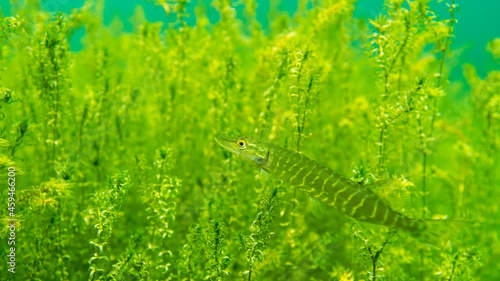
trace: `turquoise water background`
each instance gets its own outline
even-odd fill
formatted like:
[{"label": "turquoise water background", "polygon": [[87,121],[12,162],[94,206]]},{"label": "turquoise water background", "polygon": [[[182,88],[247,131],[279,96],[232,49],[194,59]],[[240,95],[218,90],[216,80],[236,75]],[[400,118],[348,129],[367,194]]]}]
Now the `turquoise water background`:
[{"label": "turquoise water background", "polygon": [[[486,50],[487,43],[500,35],[500,0],[490,0],[478,1],[468,0],[466,1],[456,1],[460,8],[456,15],[458,22],[455,28],[455,37],[451,49],[455,50],[454,55],[458,57],[459,65],[453,68],[450,75],[450,80],[463,80],[461,64],[470,63],[476,67],[479,75],[484,77],[488,71],[498,68],[498,64]],[[110,24],[115,17],[119,17],[123,22],[125,31],[132,31],[132,24],[130,20],[137,5],[141,5],[145,12],[146,18],[150,21],[161,21],[167,23],[173,21],[174,16],[166,17],[163,8],[155,6],[153,2],[144,0],[134,1],[105,0],[104,19],[105,24]],[[361,0],[356,3],[355,17],[368,19],[377,17],[382,11],[383,1]],[[83,6],[84,0],[46,0],[42,2],[43,8],[49,11],[61,11],[69,13],[72,8]],[[268,16],[270,9],[270,1],[257,0],[258,5],[257,12],[257,19],[265,30],[268,26]],[[298,0],[280,1],[279,9],[293,15],[297,8]],[[216,22],[220,16],[210,5],[210,0],[201,0],[207,10],[210,22]],[[449,18],[446,2],[433,1],[436,10],[443,19]],[[76,32],[71,43],[72,49],[76,51],[82,48],[80,40],[85,31],[81,30]],[[197,0],[192,0],[187,11],[192,15],[188,20],[189,24],[195,24],[194,8],[199,4]],[[9,0],[0,0],[2,13],[7,16],[11,15],[11,6]],[[243,10],[243,5],[239,4],[235,6],[237,12],[241,17]]]}]

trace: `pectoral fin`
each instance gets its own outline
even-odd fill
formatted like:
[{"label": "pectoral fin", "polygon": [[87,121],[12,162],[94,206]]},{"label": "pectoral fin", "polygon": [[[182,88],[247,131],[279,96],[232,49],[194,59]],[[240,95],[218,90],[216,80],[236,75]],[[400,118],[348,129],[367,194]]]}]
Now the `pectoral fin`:
[{"label": "pectoral fin", "polygon": [[269,179],[269,173],[267,172],[263,169],[262,168],[260,174],[259,178],[262,186],[265,187],[267,186],[266,182],[267,183]]},{"label": "pectoral fin", "polygon": [[327,209],[327,207],[325,203],[317,199],[310,197],[309,197],[311,205],[311,210],[315,217],[319,218],[323,216],[325,213]]}]

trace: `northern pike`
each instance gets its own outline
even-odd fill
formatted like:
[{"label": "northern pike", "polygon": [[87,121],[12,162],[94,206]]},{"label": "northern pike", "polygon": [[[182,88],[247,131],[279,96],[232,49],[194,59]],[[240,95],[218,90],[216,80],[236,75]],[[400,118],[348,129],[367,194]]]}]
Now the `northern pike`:
[{"label": "northern pike", "polygon": [[302,154],[274,144],[242,138],[216,137],[216,141],[223,147],[249,163],[256,166],[303,191],[311,197],[332,206],[341,212],[359,221],[386,226],[395,229],[401,230],[424,243],[435,245],[440,244],[446,235],[446,228],[443,222],[449,220],[430,220],[411,218],[391,208],[389,204],[370,189],[365,186],[360,185],[344,177],[340,174]]}]

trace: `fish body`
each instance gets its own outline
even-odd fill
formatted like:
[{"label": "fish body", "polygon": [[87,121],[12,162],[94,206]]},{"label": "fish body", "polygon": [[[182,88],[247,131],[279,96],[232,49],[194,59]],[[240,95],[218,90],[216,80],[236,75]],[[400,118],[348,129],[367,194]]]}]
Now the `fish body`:
[{"label": "fish body", "polygon": [[269,157],[265,165],[261,168],[270,173],[303,191],[311,197],[321,201],[328,205],[353,218],[360,221],[376,224],[381,224],[389,227],[403,230],[409,232],[418,232],[424,230],[426,226],[425,221],[420,219],[412,219],[392,209],[388,204],[369,189],[353,182],[340,174],[302,154],[296,152],[289,149],[268,143],[269,151]]},{"label": "fish body", "polygon": [[412,236],[422,241],[432,244],[439,244],[445,230],[438,220],[427,220],[410,218],[392,209],[387,203],[368,188],[355,183],[340,174],[302,154],[286,148],[273,144],[242,138],[235,139],[223,137],[215,137],[219,144],[244,160],[260,168],[303,191],[310,196],[331,206],[343,213],[359,221],[382,225],[407,232]]}]

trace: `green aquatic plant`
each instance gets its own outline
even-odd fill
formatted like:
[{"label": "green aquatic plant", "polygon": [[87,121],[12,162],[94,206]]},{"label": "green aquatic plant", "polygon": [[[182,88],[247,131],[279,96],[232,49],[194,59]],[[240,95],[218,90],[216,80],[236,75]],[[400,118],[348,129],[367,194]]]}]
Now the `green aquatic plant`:
[{"label": "green aquatic plant", "polygon": [[[66,219],[71,213],[67,204],[62,203],[72,195],[73,185],[62,179],[52,179],[30,189],[23,190],[18,199],[19,204],[25,204],[30,206],[27,210],[25,216],[30,216],[30,214],[37,214],[38,220],[34,221],[21,219],[21,223],[17,224],[18,229],[31,228],[36,230],[32,235],[34,238],[34,247],[29,247],[25,248],[27,260],[33,266],[27,271],[27,275],[33,278],[49,278],[52,276],[58,280],[64,280],[70,275],[67,266],[69,256],[66,251],[67,243],[71,236],[68,232],[69,228],[68,222]],[[54,272],[47,272],[43,269],[44,265],[49,262],[53,263],[51,268]],[[25,235],[21,235],[21,239]],[[23,246],[20,250],[24,250]]]},{"label": "green aquatic plant", "polygon": [[240,237],[241,244],[244,248],[246,257],[248,261],[248,268],[240,274],[248,280],[259,279],[255,277],[254,263],[264,261],[264,255],[263,251],[272,233],[270,229],[281,206],[281,195],[277,187],[274,188],[267,190],[260,203],[259,212],[256,218],[250,228],[252,232],[248,237]]},{"label": "green aquatic plant", "polygon": [[89,214],[93,223],[95,223],[94,227],[97,232],[97,237],[89,243],[97,249],[97,250],[88,262],[90,266],[89,280],[93,280],[102,276],[105,272],[105,266],[110,261],[107,253],[108,241],[111,237],[114,226],[118,218],[123,201],[131,185],[130,175],[125,171],[116,173],[112,178],[108,179],[107,187],[94,195],[93,202],[94,208],[89,210]]},{"label": "green aquatic plant", "polygon": [[500,59],[500,38],[497,38],[490,42],[489,43],[487,49],[491,52],[495,59]]},{"label": "green aquatic plant", "polygon": [[296,129],[296,150],[300,152],[300,146],[302,138],[305,136],[304,132],[307,119],[317,95],[316,83],[315,79],[317,79],[316,75],[312,69],[307,67],[306,64],[313,54],[310,46],[306,46],[304,50],[298,50],[295,54],[295,58],[291,64],[290,75],[296,80],[290,88],[289,96],[292,105],[291,107],[294,114],[292,118],[293,125]]},{"label": "green aquatic plant", "polygon": [[[88,0],[80,7],[62,12],[46,11],[48,1],[10,1],[11,12],[2,7],[0,30],[0,180],[5,181],[11,168],[16,170],[16,274],[1,271],[1,280],[428,280],[497,280],[500,266],[494,259],[500,254],[498,203],[500,131],[499,108],[500,75],[496,69],[484,74],[484,65],[467,65],[454,27],[468,24],[456,1],[386,0],[381,11],[372,11],[365,19],[356,0],[298,1],[297,12],[283,11],[283,1],[211,1],[148,1],[130,16],[109,17],[108,1]],[[337,199],[340,212],[320,200],[332,203],[335,198],[315,189],[316,199],[238,159],[242,149],[224,150],[213,140],[216,135],[240,135],[251,144],[253,135],[263,143],[284,149],[289,158],[305,155],[337,173],[356,205]],[[385,226],[355,221],[357,211],[365,205],[357,190],[373,195],[397,216],[386,219],[396,232]],[[460,231],[443,223],[436,236],[403,227],[399,220],[425,226],[445,217],[447,221],[466,221]],[[0,261],[9,262],[9,212],[1,207]],[[293,182],[319,175],[320,170],[297,162],[300,177],[286,172],[284,180]],[[486,45],[494,68],[499,61],[499,38]],[[248,160],[266,164],[266,154],[253,153]],[[2,188],[0,202],[6,206],[10,191]],[[428,241],[448,241],[438,248],[425,245]],[[465,80],[456,75],[462,67]]]},{"label": "green aquatic plant", "polygon": [[369,260],[371,263],[371,270],[368,271],[369,280],[375,280],[379,277],[383,278],[382,271],[383,273],[383,266],[380,266],[382,254],[385,248],[389,242],[391,237],[391,232],[387,233],[387,236],[383,242],[378,245],[374,245],[370,244],[369,239],[364,235],[362,231],[358,229],[353,225],[352,229],[354,238],[361,240],[363,243],[359,250],[360,257],[365,260]]},{"label": "green aquatic plant", "polygon": [[226,255],[226,243],[227,229],[225,224],[221,222],[216,221],[212,221],[207,225],[206,236],[206,253],[208,262],[207,267],[207,275],[204,279],[215,280],[222,280],[230,274],[225,270],[229,265],[230,261],[230,257]]},{"label": "green aquatic plant", "polygon": [[[144,156],[136,157],[137,162],[139,183],[142,200],[144,204],[148,222],[147,230],[140,235],[148,240],[148,251],[153,259],[150,263],[157,264],[157,272],[166,271],[170,265],[169,257],[173,254],[166,246],[167,239],[171,237],[173,233],[171,225],[175,222],[177,200],[181,186],[181,181],[177,178],[172,176],[173,158],[173,150],[162,147],[155,152],[155,160],[152,167],[149,166]],[[154,170],[154,177],[149,177],[149,170]]]},{"label": "green aquatic plant", "polygon": [[148,280],[150,275],[148,271],[150,263],[146,256],[139,251],[136,250],[137,245],[141,238],[139,237],[131,237],[129,246],[126,250],[121,256],[118,262],[113,265],[113,269],[106,275],[105,280],[116,280],[131,279]]},{"label": "green aquatic plant", "polygon": [[198,225],[192,225],[189,229],[187,236],[186,234],[187,243],[183,246],[178,258],[177,263],[178,272],[177,275],[178,279],[183,280],[197,280],[202,279],[203,269],[202,265],[203,257],[202,251],[203,249],[203,229]]},{"label": "green aquatic plant", "polygon": [[[45,116],[43,124],[45,124],[41,131],[41,138],[48,140],[45,144],[45,155],[42,161],[52,166],[59,154],[60,134],[60,117],[62,113],[60,110],[64,94],[67,89],[67,73],[69,65],[68,53],[69,45],[68,39],[71,26],[69,24],[68,20],[61,12],[57,16],[48,18],[46,23],[35,27],[35,33],[32,39],[32,44],[29,49],[31,65],[30,72],[33,76],[34,86],[38,94],[44,102],[44,107],[39,115]],[[48,166],[46,174],[50,174]]]}]

